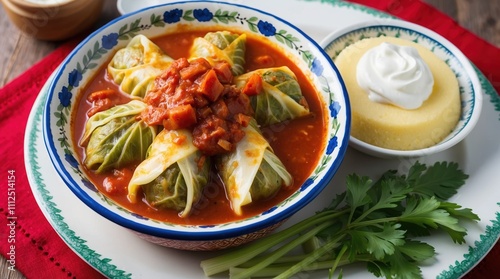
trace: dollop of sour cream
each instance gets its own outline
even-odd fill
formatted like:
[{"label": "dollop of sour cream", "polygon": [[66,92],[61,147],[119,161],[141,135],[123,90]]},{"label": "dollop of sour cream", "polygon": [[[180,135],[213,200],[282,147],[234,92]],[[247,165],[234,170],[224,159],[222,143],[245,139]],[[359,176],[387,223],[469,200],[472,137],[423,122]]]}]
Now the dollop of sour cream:
[{"label": "dollop of sour cream", "polygon": [[385,42],[367,51],[361,58],[357,65],[356,74],[357,81],[360,87],[366,91],[370,100],[375,102],[392,104],[405,109],[418,109],[423,103],[431,95],[434,83],[434,78],[428,66],[418,53],[414,47],[408,46],[400,46]]}]

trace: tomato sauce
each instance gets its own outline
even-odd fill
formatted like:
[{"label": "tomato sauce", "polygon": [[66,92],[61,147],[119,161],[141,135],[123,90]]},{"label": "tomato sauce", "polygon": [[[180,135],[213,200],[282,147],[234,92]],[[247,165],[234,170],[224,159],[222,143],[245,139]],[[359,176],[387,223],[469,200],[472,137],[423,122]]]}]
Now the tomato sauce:
[{"label": "tomato sauce", "polygon": [[[222,184],[214,169],[211,174],[211,180],[204,188],[202,197],[192,210],[188,217],[181,218],[175,210],[158,210],[148,205],[146,201],[131,203],[127,198],[127,187],[136,165],[131,165],[121,169],[102,174],[97,174],[90,170],[84,170],[98,190],[122,206],[140,215],[154,219],[179,224],[207,225],[224,223],[250,217],[269,209],[293,194],[311,174],[325,147],[326,119],[325,111],[316,91],[307,77],[301,71],[295,63],[277,49],[253,36],[248,36],[246,52],[246,70],[250,71],[260,68],[287,66],[295,73],[311,112],[310,116],[285,122],[262,128],[262,132],[271,145],[274,151],[294,178],[293,186],[283,187],[272,197],[266,200],[259,200],[243,207],[243,214],[239,216],[234,214]],[[84,90],[72,122],[75,146],[79,147],[77,151],[80,163],[85,160],[85,149],[78,144],[85,130],[85,123],[88,118],[87,113],[93,106],[87,99],[93,92],[105,90],[115,90],[117,94],[113,100],[114,104],[127,103],[130,99],[127,95],[120,93],[119,87],[109,78],[105,65]],[[161,37],[150,39],[174,59],[188,57],[191,44],[194,38],[202,36],[208,31],[198,30],[166,35]]]}]

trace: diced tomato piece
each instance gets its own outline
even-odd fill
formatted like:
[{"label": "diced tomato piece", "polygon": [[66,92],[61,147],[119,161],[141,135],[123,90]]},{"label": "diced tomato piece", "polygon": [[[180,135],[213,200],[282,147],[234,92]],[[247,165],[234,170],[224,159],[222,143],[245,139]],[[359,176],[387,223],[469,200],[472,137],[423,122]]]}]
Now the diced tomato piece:
[{"label": "diced tomato piece", "polygon": [[249,116],[241,113],[237,113],[239,114],[234,115],[234,121],[239,124],[243,127],[247,127],[249,124],[252,118]]},{"label": "diced tomato piece", "polygon": [[203,58],[199,58],[194,60],[190,61],[190,65],[180,70],[180,77],[185,80],[192,80],[196,79],[199,75],[203,74],[208,71],[211,67],[211,66],[207,60]]},{"label": "diced tomato piece", "polygon": [[92,102],[96,101],[100,99],[110,98],[114,93],[115,95],[115,90],[111,89],[103,89],[105,90],[101,90],[93,92],[87,97],[88,101]]},{"label": "diced tomato piece", "polygon": [[196,117],[196,112],[194,108],[190,105],[182,105],[180,106],[176,106],[169,110],[169,117],[163,123],[165,128],[171,130],[191,127],[191,126],[195,124],[197,120]]},{"label": "diced tomato piece", "polygon": [[203,107],[207,106],[211,103],[203,96],[198,94],[194,94],[193,96],[194,100],[194,107],[200,108]]},{"label": "diced tomato piece", "polygon": [[197,79],[197,83],[199,87],[199,93],[205,95],[207,99],[213,102],[213,101],[217,100],[223,91],[224,87],[218,79],[216,72],[212,69],[207,72],[198,80]]},{"label": "diced tomato piece", "polygon": [[229,117],[230,113],[228,108],[226,104],[223,100],[218,100],[218,101],[212,104],[211,107],[212,112],[218,117],[222,119],[226,119]]},{"label": "diced tomato piece", "polygon": [[173,93],[169,96],[168,101],[166,99],[165,104],[166,106],[170,107],[182,105],[193,105],[195,102],[195,98],[193,94],[189,92],[189,88],[185,88],[182,83],[181,86],[178,86]]},{"label": "diced tomato piece", "polygon": [[127,182],[132,178],[133,172],[128,168],[124,168],[119,170],[117,169],[114,170],[112,175],[107,176],[103,181],[103,186],[105,191],[109,194],[113,195],[117,195],[127,193]]},{"label": "diced tomato piece", "polygon": [[104,111],[112,107],[113,105],[112,101],[108,98],[103,98],[105,99],[98,99],[95,101],[94,101],[92,106],[87,112],[87,116],[90,117],[99,112]]},{"label": "diced tomato piece", "polygon": [[224,89],[222,94],[221,95],[225,97],[223,98],[228,98],[237,96],[242,94],[241,91],[242,90],[235,87],[237,86],[231,85],[224,85]]},{"label": "diced tomato piece", "polygon": [[229,110],[232,115],[236,115],[236,114],[240,113],[248,115],[253,115],[254,113],[249,96],[245,94],[240,94],[226,99],[226,103]]},{"label": "diced tomato piece", "polygon": [[253,96],[257,95],[261,92],[263,87],[262,82],[262,78],[257,74],[252,74],[245,85],[242,90],[242,94],[243,93],[249,96]]},{"label": "diced tomato piece", "polygon": [[170,119],[166,118],[167,119],[163,119],[162,123],[164,128],[168,130],[174,130],[178,129],[177,124],[178,123],[176,123]]},{"label": "diced tomato piece", "polygon": [[166,69],[170,68],[176,70],[184,68],[189,66],[190,64],[190,63],[187,58],[183,57],[173,61],[172,64]]},{"label": "diced tomato piece", "polygon": [[150,126],[157,125],[159,125],[163,123],[164,119],[167,119],[169,115],[169,111],[165,108],[156,107],[149,105],[140,113],[140,118],[144,120],[146,124]]},{"label": "diced tomato piece", "polygon": [[93,92],[87,97],[87,101],[92,102],[92,106],[87,112],[87,116],[90,117],[98,112],[106,110],[112,107],[114,104],[112,100],[113,96],[116,94],[115,90],[111,89],[103,89],[105,90],[101,90]]},{"label": "diced tomato piece", "polygon": [[171,70],[169,67],[164,73],[156,78],[152,87],[150,90],[148,90],[144,98],[144,102],[151,105],[155,106],[159,106],[162,102],[166,102],[165,97],[172,94],[178,86],[180,82],[180,77],[176,73],[176,72]]},{"label": "diced tomato piece", "polygon": [[210,107],[206,106],[197,109],[197,115],[198,119],[202,119],[206,118],[210,115],[212,114],[212,109]]},{"label": "diced tomato piece", "polygon": [[232,82],[233,76],[231,69],[231,65],[227,62],[225,61],[224,61],[216,63],[213,67],[215,71],[220,82],[224,84],[228,84]]}]

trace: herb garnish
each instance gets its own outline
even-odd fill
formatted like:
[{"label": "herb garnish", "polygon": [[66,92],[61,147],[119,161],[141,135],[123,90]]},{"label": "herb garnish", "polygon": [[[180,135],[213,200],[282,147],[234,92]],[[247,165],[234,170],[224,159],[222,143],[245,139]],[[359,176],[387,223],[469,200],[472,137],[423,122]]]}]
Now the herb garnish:
[{"label": "herb garnish", "polygon": [[[458,223],[466,220],[479,221],[479,217],[469,209],[445,200],[453,196],[469,176],[459,169],[458,163],[438,162],[429,167],[417,161],[409,170],[408,175],[400,175],[394,170],[386,171],[378,181],[374,182],[368,177],[355,174],[348,175],[346,181],[347,190],[336,196],[328,207],[308,218],[288,228],[219,256],[200,262],[207,277],[228,270],[231,278],[271,277],[280,278],[288,278],[299,272],[328,269],[331,278],[339,267],[353,263],[365,262],[369,271],[378,277],[395,278],[423,278],[419,264],[435,255],[434,246],[413,238],[429,235],[434,231],[440,230],[446,232],[456,244],[465,243],[466,229]],[[302,247],[302,254],[290,254],[298,247]],[[341,269],[337,277],[342,278]]]}]

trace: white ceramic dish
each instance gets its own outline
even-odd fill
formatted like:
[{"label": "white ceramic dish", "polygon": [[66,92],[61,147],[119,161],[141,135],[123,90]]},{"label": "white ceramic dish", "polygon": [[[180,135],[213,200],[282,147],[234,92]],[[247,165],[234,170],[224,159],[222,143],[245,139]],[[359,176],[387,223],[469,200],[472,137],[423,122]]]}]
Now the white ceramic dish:
[{"label": "white ceramic dish", "polygon": [[418,43],[431,51],[440,59],[448,64],[457,77],[461,101],[461,116],[454,130],[440,142],[427,148],[415,150],[397,150],[379,147],[363,141],[350,135],[350,145],[359,150],[371,155],[383,158],[406,157],[420,157],[430,155],[448,149],[461,141],[472,131],[480,116],[482,104],[482,91],[480,82],[475,70],[469,61],[461,51],[445,38],[433,31],[413,23],[395,19],[377,19],[350,25],[335,31],[322,40],[321,44],[330,57],[334,60],[345,47],[365,38],[380,37],[380,36],[395,37]]},{"label": "white ceramic dish", "polygon": [[[198,266],[200,261],[219,254],[218,252],[186,252],[163,248],[143,241],[127,230],[106,220],[80,203],[58,177],[45,150],[41,130],[41,120],[46,92],[45,88],[35,103],[27,125],[25,148],[27,174],[35,197],[41,209],[53,227],[70,248],[96,269],[111,278],[203,278],[202,269]],[[446,160],[457,162],[470,176],[466,184],[452,200],[472,209],[481,217],[481,222],[468,226],[467,245],[455,245],[446,236],[435,236],[424,239],[437,248],[437,258],[422,268],[424,278],[460,278],[477,264],[493,246],[500,235],[500,194],[497,190],[498,167],[500,163],[500,147],[498,143],[500,136],[500,98],[482,74],[479,75],[485,96],[483,100],[483,111],[474,132],[466,137],[462,142],[450,149],[419,160],[424,163]],[[360,6],[334,1],[294,1],[286,0],[260,1],[250,1],[258,7],[265,7],[268,11],[287,18],[292,22],[309,31],[312,36],[319,41],[332,31],[346,25],[372,18],[388,17],[386,15]],[[324,191],[325,195],[321,195],[291,218],[282,227],[286,227],[304,218],[325,207],[336,193],[342,191],[345,175],[355,172],[361,174],[375,176],[390,168],[405,171],[412,161],[407,159],[381,160],[349,148],[343,163],[333,180]],[[344,271],[344,278],[375,278],[362,266],[355,266]],[[327,271],[311,274],[302,274],[300,278],[328,278]],[[318,17],[315,23],[307,20],[318,13],[330,17]],[[93,228],[100,227],[104,233],[96,235]],[[302,10],[301,16],[297,16],[290,11]],[[285,12],[282,8],[285,3],[290,9]],[[215,278],[226,278],[222,275]]]}]

